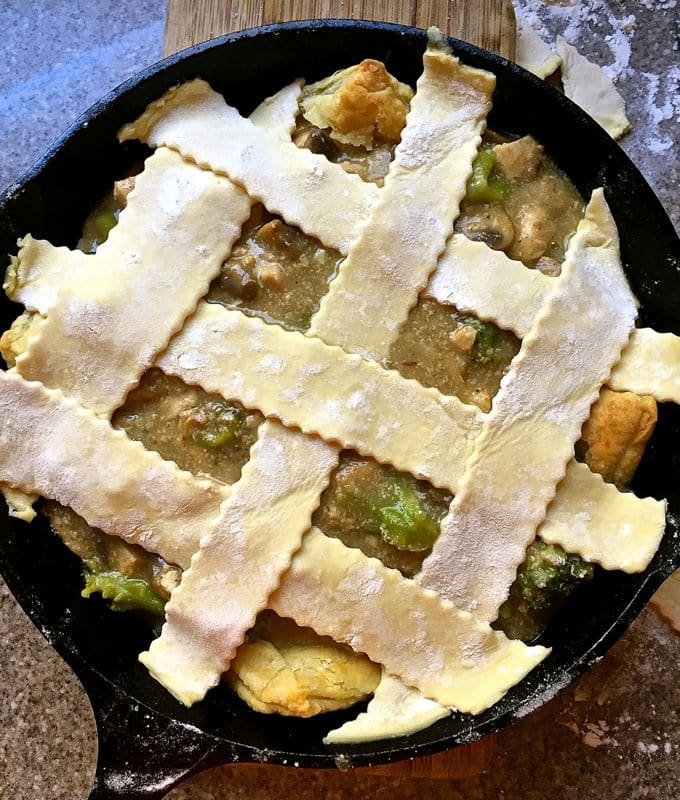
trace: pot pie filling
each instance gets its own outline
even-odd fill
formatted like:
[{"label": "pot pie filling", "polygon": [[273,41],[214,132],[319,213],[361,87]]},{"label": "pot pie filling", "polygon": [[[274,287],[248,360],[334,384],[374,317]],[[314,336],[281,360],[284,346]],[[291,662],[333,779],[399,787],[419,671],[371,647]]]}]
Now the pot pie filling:
[{"label": "pot pie filling", "polygon": [[[0,477],[16,510],[40,493],[53,528],[85,562],[86,593],[99,592],[119,609],[137,608],[166,624],[141,661],[173,694],[190,705],[222,677],[255,710],[305,716],[346,707],[375,693],[366,713],[328,735],[328,742],[350,742],[413,732],[455,709],[477,713],[495,702],[548,652],[530,642],[577,584],[593,575],[592,563],[635,572],[648,566],[664,530],[664,503],[624,493],[654,427],[657,400],[680,400],[679,337],[634,327],[636,304],[620,268],[617,233],[601,192],[595,192],[584,214],[580,195],[530,136],[511,141],[484,130],[494,76],[465,66],[432,41],[415,94],[371,60],[311,85],[291,84],[244,119],[200,80],[170,91],[120,134],[157,147],[140,174],[123,179],[86,222],[80,245],[89,255],[25,237],[7,275],[5,290],[27,308],[0,342],[11,371],[2,374],[6,427],[0,447]],[[142,320],[133,307],[150,296],[154,310]],[[113,479],[98,487],[94,466]]]}]

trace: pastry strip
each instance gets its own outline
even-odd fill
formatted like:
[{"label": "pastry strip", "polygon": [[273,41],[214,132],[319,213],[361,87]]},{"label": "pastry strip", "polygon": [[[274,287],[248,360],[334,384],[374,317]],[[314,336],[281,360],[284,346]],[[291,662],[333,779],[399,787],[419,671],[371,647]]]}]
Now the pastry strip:
[{"label": "pastry strip", "polygon": [[386,356],[419,291],[425,286],[451,232],[467,182],[490,108],[496,78],[489,73],[467,67],[444,52],[428,49],[424,57],[424,71],[418,82],[402,138],[374,210],[371,223],[362,235],[352,243],[347,256],[312,320],[310,333],[371,359],[380,360]]},{"label": "pastry strip", "polygon": [[365,712],[359,714],[356,718],[329,732],[324,738],[324,744],[351,744],[408,735],[424,729],[450,714],[450,710],[439,703],[427,698],[417,690],[404,685],[399,679],[384,671]]},{"label": "pastry strip", "polygon": [[621,492],[594,473],[586,465],[572,461],[538,532],[543,540],[552,544],[558,544],[568,552],[577,553],[588,561],[595,562],[607,569],[620,569],[629,573],[640,572],[647,568],[660,544],[664,532],[666,503],[652,498],[641,499],[629,492]]},{"label": "pastry strip", "polygon": [[[312,318],[312,330],[332,344],[339,333],[346,347],[375,359],[387,354],[388,345],[396,336],[398,323],[403,320],[432,271],[450,233],[452,215],[457,211],[457,202],[451,203],[442,187],[452,184],[461,197],[476,149],[494,79],[486,73],[464,68],[452,56],[428,50],[424,56],[425,67],[394,162],[369,219],[343,262],[320,311]],[[192,682],[192,663],[201,676],[201,687],[217,682],[221,670],[227,666],[226,660],[213,665],[213,677],[206,673],[205,641],[190,642],[190,634],[208,603],[230,607],[229,584],[219,596],[215,585],[209,597],[199,590],[191,593],[164,627],[153,664],[154,674],[180,698],[186,685],[188,699],[197,700],[198,686]],[[332,288],[347,270],[350,277],[362,274],[362,260],[384,247],[391,257],[391,280],[407,275],[390,301],[395,324],[382,331],[378,342],[371,327],[384,317],[385,307],[373,308],[374,320],[364,317],[363,324],[347,325],[346,306],[346,295]],[[264,511],[255,518],[266,532],[275,529],[291,555],[296,537],[299,545],[311,519],[311,508],[305,526],[302,514],[286,520]],[[265,587],[261,581],[257,584],[252,611],[243,621],[227,616],[222,631],[213,633],[213,640],[239,644],[249,623],[265,604],[257,605]],[[457,156],[451,160],[446,147],[459,147],[461,137],[454,132],[459,128],[475,139],[475,146],[462,146],[467,156],[467,165]],[[403,204],[409,184],[435,201],[424,216],[420,203]],[[250,479],[245,470],[226,507],[242,494],[259,507],[258,488],[240,487]],[[401,244],[397,249],[384,232],[393,231],[391,218],[397,206],[403,231],[417,231],[417,235],[405,236],[398,230]],[[320,474],[325,487],[331,468],[324,460],[309,459],[305,466],[309,474]],[[259,559],[265,563],[275,555],[278,542],[270,536],[269,540],[252,530],[263,543]],[[287,483],[285,458],[278,460],[269,476],[270,481]],[[277,425],[271,420],[260,429],[259,440],[263,445]],[[180,642],[181,628],[188,633],[182,637],[183,646],[165,647],[163,640]],[[177,591],[182,594],[184,585],[192,585],[190,569]],[[436,159],[446,161],[449,170],[431,166]],[[270,592],[277,587],[278,577],[270,572]],[[230,547],[228,537],[219,553],[224,557]],[[370,287],[358,285],[356,289],[366,296]],[[353,339],[347,342],[345,328],[352,331]],[[153,108],[146,119],[153,125]],[[210,543],[210,549],[217,552],[217,541]],[[215,101],[224,113],[221,97]],[[389,181],[394,169],[398,178]],[[413,209],[410,216],[401,207]],[[406,172],[411,180],[405,185]],[[206,86],[199,90],[206,96]],[[457,174],[450,174],[455,165]],[[227,660],[229,652],[221,654]]]},{"label": "pastry strip", "polygon": [[511,259],[503,252],[491,249],[484,243],[471,240],[461,234],[455,234],[449,239],[445,252],[440,259],[436,269],[423,293],[427,297],[445,305],[455,305],[461,312],[474,314],[484,320],[492,320],[501,328],[513,331],[520,339],[526,335],[554,285],[556,279],[546,276],[538,270],[528,269],[522,262]]},{"label": "pastry strip", "polygon": [[200,540],[200,547],[165,608],[166,620],[161,635],[139,659],[149,670],[178,700],[188,706],[203,698],[208,690],[216,686],[248,630],[254,625],[257,613],[265,607],[273,586],[278,585],[281,574],[286,571],[305,531],[338,456],[338,449],[316,438],[303,436],[274,422],[265,421],[240,479],[233,487],[229,500],[222,505],[219,517]]},{"label": "pastry strip", "polygon": [[477,409],[379,366],[312,337],[284,330],[280,327],[215,304],[203,303],[155,364],[166,372],[255,409],[286,424],[366,454],[452,491],[463,471],[472,441],[482,421]]},{"label": "pastry strip", "polygon": [[35,382],[28,382],[16,374],[0,371],[0,417],[3,421],[0,431],[0,479],[8,484],[55,500],[72,508],[91,525],[162,555],[169,562],[188,567],[199,536],[216,516],[221,502],[229,494],[229,487],[196,478],[111,427],[110,423],[56,391]]},{"label": "pastry strip", "polygon": [[[87,259],[90,269],[78,269],[71,280],[66,283],[23,354],[17,358],[16,370],[23,376],[59,389],[100,413],[108,416],[121,402],[160,349],[182,325],[219,270],[251,209],[247,195],[228,181],[187,163],[176,153],[162,147],[147,160],[116,226],[94,255]],[[133,343],[138,345],[121,347],[120,342]]]},{"label": "pastry strip", "polygon": [[66,247],[56,247],[44,240],[36,240],[29,234],[18,242],[19,247],[18,255],[11,260],[3,287],[11,300],[22,304],[29,310],[33,310],[45,315],[50,307],[55,305],[60,294],[67,290],[68,286],[74,284],[85,271],[94,267],[93,256],[86,254],[79,250],[71,250]]},{"label": "pastry strip", "polygon": [[680,337],[670,333],[659,333],[649,328],[641,328],[633,331],[629,345],[623,352],[621,359],[615,367],[609,380],[610,388],[622,391],[630,391],[640,394],[652,394],[658,401],[680,403]]},{"label": "pastry strip", "polygon": [[549,650],[540,646],[530,647],[474,620],[470,614],[462,612],[380,562],[325,536],[316,529],[311,529],[305,537],[302,548],[292,561],[289,576],[271,598],[271,607],[277,612],[366,654],[409,685],[417,687],[427,697],[469,713],[478,713],[496,702],[548,654]]},{"label": "pastry strip", "polygon": [[[445,251],[423,295],[445,305],[454,305],[460,310],[494,322],[521,337],[526,334],[549,292],[555,279],[533,270],[480,242],[471,241],[461,234],[454,234],[449,240]],[[648,327],[634,330],[608,380],[608,385],[617,390],[653,395],[660,402],[680,402],[680,337],[670,333],[659,333]],[[19,254],[10,268],[5,286],[10,288],[10,298],[44,315],[63,285],[69,282],[80,270],[89,268],[91,256],[28,237],[21,240]]]},{"label": "pastry strip", "polygon": [[[461,311],[474,314],[482,319],[494,321],[499,327],[513,331],[519,338],[526,335],[556,280],[507,257],[503,252],[493,250],[481,242],[474,242],[459,234],[454,234],[449,240],[447,247],[423,295],[440,303],[454,305]],[[649,328],[634,329],[608,381],[608,385],[617,390],[653,395],[658,401],[680,402],[680,337],[667,333],[659,333]]]},{"label": "pastry strip", "polygon": [[153,147],[164,145],[180,152],[184,158],[228,177],[244,187],[250,196],[262,202],[270,212],[279,214],[289,223],[318,238],[326,245],[345,253],[366,219],[378,193],[377,187],[347,173],[339,166],[328,161],[325,157],[282,141],[279,133],[273,135],[244,118],[204,81],[194,80],[171,89],[150,105],[138,120],[123,127],[119,133],[120,140],[138,139]]},{"label": "pastry strip", "polygon": [[[620,265],[617,231],[601,190],[596,190],[570,243],[561,276],[531,328],[503,381],[475,444],[467,468],[432,551],[424,563],[419,578],[424,585],[472,612],[479,620],[494,620],[525,553],[555,494],[555,487],[562,478],[589,410],[630,335],[636,316],[636,304]],[[602,298],[595,305],[591,297]]]}]

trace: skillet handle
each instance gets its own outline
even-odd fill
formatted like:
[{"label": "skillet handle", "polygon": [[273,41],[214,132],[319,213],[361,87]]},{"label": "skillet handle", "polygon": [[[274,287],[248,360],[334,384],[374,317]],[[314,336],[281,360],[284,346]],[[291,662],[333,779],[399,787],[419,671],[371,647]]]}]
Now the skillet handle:
[{"label": "skillet handle", "polygon": [[166,717],[146,707],[141,706],[100,677],[90,674],[83,682],[93,707],[98,731],[98,750],[96,771],[89,800],[151,800],[161,798],[185,778],[211,766],[221,760],[216,755],[220,745],[218,741],[188,725]]}]

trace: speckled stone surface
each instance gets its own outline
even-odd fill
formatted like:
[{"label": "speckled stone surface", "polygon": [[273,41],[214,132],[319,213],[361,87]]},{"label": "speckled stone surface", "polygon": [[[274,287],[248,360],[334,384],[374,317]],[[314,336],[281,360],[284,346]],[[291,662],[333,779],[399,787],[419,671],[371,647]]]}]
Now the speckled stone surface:
[{"label": "speckled stone surface", "polygon": [[[533,800],[583,798],[675,800],[680,794],[680,639],[650,612],[645,612],[609,654],[575,685],[498,736],[494,758],[482,775],[461,781],[390,779],[349,772],[299,772],[277,768],[220,768],[195,777],[167,795],[172,800],[263,800],[294,795],[302,800],[321,798],[372,797]],[[39,4],[5,0],[0,5],[0,24],[8,37],[0,68],[0,188],[16,180],[63,128],[100,95],[161,55],[164,1],[119,0],[113,5],[84,0],[47,0]],[[33,627],[0,580],[0,798],[16,800],[79,800],[87,797],[94,772],[96,745],[93,715],[77,679]],[[607,65],[625,98],[635,130],[622,143],[656,190],[677,225],[680,220],[678,200],[679,77],[676,0],[557,2],[548,4],[526,0],[521,5],[546,36],[561,32],[591,58]]]}]

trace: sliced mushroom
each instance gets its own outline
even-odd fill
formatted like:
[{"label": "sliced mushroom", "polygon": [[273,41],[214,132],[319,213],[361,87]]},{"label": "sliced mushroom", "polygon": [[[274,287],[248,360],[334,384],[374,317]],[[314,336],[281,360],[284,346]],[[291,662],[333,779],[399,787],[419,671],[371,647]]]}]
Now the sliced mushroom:
[{"label": "sliced mushroom", "polygon": [[294,142],[298,147],[310,150],[313,153],[323,155],[330,159],[337,157],[339,154],[339,149],[335,142],[331,139],[327,132],[317,127],[305,127],[294,135]]},{"label": "sliced mushroom", "polygon": [[254,277],[239,262],[231,259],[223,264],[220,276],[220,283],[227,291],[239,298],[247,301],[255,299],[258,289],[258,284]]},{"label": "sliced mushroom", "polygon": [[456,230],[462,233],[468,238],[474,241],[482,241],[494,250],[504,250],[511,245],[515,236],[515,231],[512,221],[502,206],[497,203],[483,203],[471,205],[465,209],[457,221],[455,226]]}]

